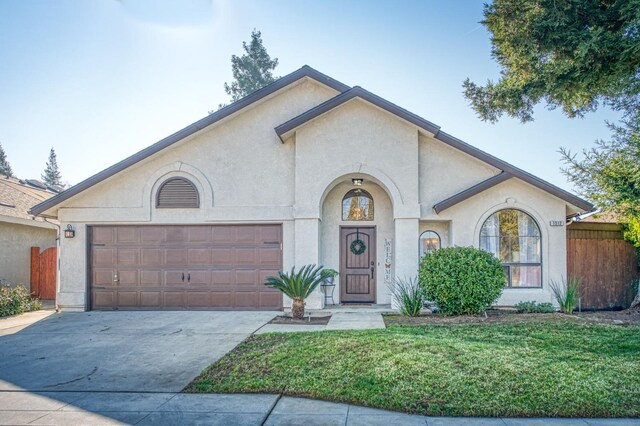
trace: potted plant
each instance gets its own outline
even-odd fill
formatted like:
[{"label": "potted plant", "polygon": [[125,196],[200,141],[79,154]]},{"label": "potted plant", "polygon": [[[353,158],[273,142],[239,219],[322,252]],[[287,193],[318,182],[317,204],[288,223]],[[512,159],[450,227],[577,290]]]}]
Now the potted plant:
[{"label": "potted plant", "polygon": [[303,266],[297,273],[294,266],[289,273],[283,272],[279,272],[277,277],[271,276],[267,278],[265,285],[268,285],[279,290],[292,299],[292,317],[295,319],[302,319],[304,315],[305,300],[325,279],[321,272],[324,267],[312,264]]},{"label": "potted plant", "polygon": [[328,268],[321,270],[321,275],[324,279],[324,283],[330,285],[334,283],[334,281],[335,277],[339,275],[339,272],[334,269]]}]

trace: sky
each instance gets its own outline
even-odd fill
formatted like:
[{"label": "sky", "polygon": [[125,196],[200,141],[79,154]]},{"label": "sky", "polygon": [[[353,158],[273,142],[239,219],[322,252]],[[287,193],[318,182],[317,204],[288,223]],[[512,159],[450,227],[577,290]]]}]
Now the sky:
[{"label": "sky", "polygon": [[0,5],[0,140],[15,174],[21,178],[40,178],[52,146],[56,152],[64,183],[75,184],[201,118],[230,99],[223,89],[224,82],[232,82],[230,55],[242,55],[242,42],[249,40],[252,29],[259,29],[270,56],[280,59],[274,75],[283,76],[306,64],[350,86],[358,85],[440,126],[444,131],[563,188],[573,190],[561,172],[560,145],[576,151],[591,147],[595,140],[610,137],[604,120],[616,121],[618,115],[604,109],[580,119],[569,119],[559,110],[548,110],[544,104],[535,109],[535,122],[524,124],[504,116],[496,125],[480,121],[462,94],[462,82],[468,77],[479,84],[499,77],[499,67],[491,58],[490,34],[482,24],[482,2],[473,0],[436,1],[312,0],[1,0]]}]

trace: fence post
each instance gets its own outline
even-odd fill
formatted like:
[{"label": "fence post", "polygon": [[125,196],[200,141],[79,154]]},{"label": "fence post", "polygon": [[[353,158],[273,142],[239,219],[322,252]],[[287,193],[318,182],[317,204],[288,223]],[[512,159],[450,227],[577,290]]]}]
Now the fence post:
[{"label": "fence post", "polygon": [[36,297],[40,296],[40,247],[31,247],[31,258],[30,281],[30,292]]}]

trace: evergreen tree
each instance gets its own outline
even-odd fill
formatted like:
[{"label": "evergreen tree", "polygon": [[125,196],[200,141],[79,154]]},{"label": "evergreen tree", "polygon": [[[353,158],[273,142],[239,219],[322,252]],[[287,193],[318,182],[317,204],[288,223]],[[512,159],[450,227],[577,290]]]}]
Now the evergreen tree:
[{"label": "evergreen tree", "polygon": [[638,109],[640,102],[640,0],[605,0],[573,1],[543,0],[497,0],[485,6],[483,23],[491,33],[492,55],[501,67],[501,78],[496,82],[489,81],[485,86],[479,86],[467,79],[464,83],[465,95],[482,120],[496,122],[504,112],[524,122],[532,120],[533,107],[540,102],[546,102],[550,108],[560,107],[570,117],[581,116],[603,104],[632,115]]},{"label": "evergreen tree", "polygon": [[13,172],[9,162],[8,162],[6,154],[1,144],[0,145],[0,174],[5,176],[8,177],[14,177]]},{"label": "evergreen tree", "polygon": [[49,156],[44,173],[41,177],[46,184],[51,185],[63,186],[61,179],[61,174],[57,162],[57,157],[55,152],[53,148],[51,148]]},{"label": "evergreen tree", "polygon": [[[233,76],[235,80],[231,84],[225,83],[224,88],[226,93],[231,96],[231,102],[234,102],[275,81],[279,77],[274,77],[272,72],[278,64],[278,58],[271,59],[264,46],[261,36],[261,32],[254,29],[251,34],[251,40],[249,43],[243,42],[243,48],[246,53],[241,56],[232,55],[231,59]],[[226,105],[219,105],[222,107]]]}]

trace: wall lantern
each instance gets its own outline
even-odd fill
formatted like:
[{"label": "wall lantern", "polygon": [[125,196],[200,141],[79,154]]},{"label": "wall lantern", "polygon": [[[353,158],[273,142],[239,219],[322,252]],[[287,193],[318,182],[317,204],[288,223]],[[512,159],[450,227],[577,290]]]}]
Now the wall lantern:
[{"label": "wall lantern", "polygon": [[362,186],[363,182],[363,179],[359,178],[355,178],[351,180],[354,186]]},{"label": "wall lantern", "polygon": [[69,224],[68,226],[67,224],[67,229],[64,230],[64,237],[67,238],[74,238],[75,236],[75,230],[71,227],[73,226]]}]

